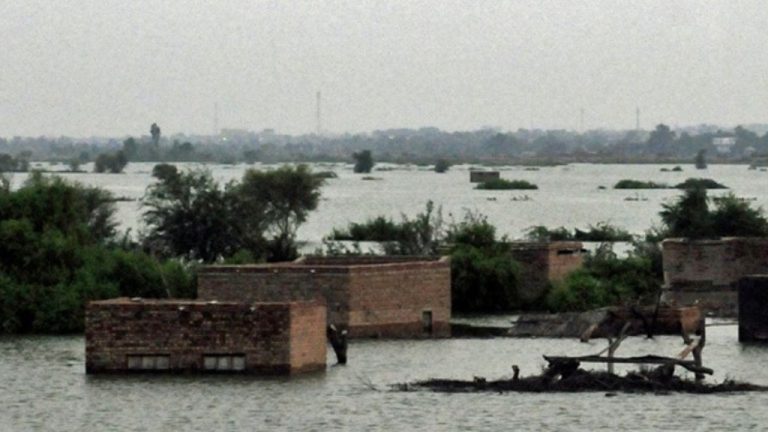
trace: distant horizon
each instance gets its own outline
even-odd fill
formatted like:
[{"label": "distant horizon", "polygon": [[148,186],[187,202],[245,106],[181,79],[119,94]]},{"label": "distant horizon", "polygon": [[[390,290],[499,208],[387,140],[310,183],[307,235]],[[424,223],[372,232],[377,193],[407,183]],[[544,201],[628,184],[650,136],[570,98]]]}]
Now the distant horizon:
[{"label": "distant horizon", "polygon": [[[385,127],[362,131],[352,131],[340,132],[323,130],[319,136],[313,131],[302,133],[288,133],[268,127],[260,128],[236,127],[221,127],[218,134],[210,133],[182,132],[175,131],[167,133],[161,122],[155,122],[160,126],[163,137],[179,136],[196,137],[210,137],[219,136],[225,131],[242,131],[259,134],[272,129],[276,135],[292,137],[312,136],[329,137],[349,135],[369,135],[377,132],[393,130],[402,130],[417,131],[423,129],[435,129],[447,133],[475,132],[485,130],[497,130],[501,133],[514,133],[522,130],[535,131],[564,131],[576,134],[582,134],[594,132],[631,132],[639,129],[631,128],[624,129],[605,127],[590,128],[582,131],[572,128],[542,128],[536,127],[532,129],[524,127],[513,129],[505,129],[497,126],[485,125],[467,129],[446,129],[435,126],[401,127]],[[768,120],[764,123],[759,122],[741,123],[729,125],[714,123],[700,123],[677,125],[661,122],[649,127],[641,127],[638,131],[649,132],[653,130],[660,124],[664,124],[670,127],[672,131],[689,130],[700,128],[715,128],[725,131],[732,130],[739,126],[750,130],[757,129],[762,133],[768,133]],[[64,138],[76,140],[99,139],[109,139],[133,137],[149,137],[149,122],[142,133],[108,134],[98,134],[83,136],[77,136],[62,134],[4,135],[0,134],[0,138],[10,140],[16,137],[25,138],[38,138],[55,139]]]}]

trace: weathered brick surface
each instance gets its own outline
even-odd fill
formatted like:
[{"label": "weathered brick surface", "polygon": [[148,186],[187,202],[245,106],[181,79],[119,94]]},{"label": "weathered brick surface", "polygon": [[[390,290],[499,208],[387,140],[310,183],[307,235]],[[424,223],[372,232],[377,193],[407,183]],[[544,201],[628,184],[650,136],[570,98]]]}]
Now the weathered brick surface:
[{"label": "weathered brick surface", "polygon": [[480,183],[499,179],[501,174],[497,171],[470,171],[470,183]]},{"label": "weathered brick surface", "polygon": [[518,293],[523,301],[534,301],[544,294],[549,284],[560,281],[570,272],[582,267],[585,253],[581,242],[557,241],[555,242],[516,242],[512,244],[512,255],[514,259],[522,264],[521,278]]},{"label": "weathered brick surface", "polygon": [[[444,337],[450,335],[450,324],[451,296],[450,287],[451,279],[448,258],[440,261],[426,262],[418,266],[402,264],[390,264],[354,268],[351,274],[349,326],[351,337],[368,337],[372,336],[391,337],[411,337],[425,336]],[[431,329],[426,328],[422,320],[424,313],[431,314]]]},{"label": "weathered brick surface", "polygon": [[736,315],[738,311],[737,302],[737,282],[743,277],[751,274],[768,273],[768,239],[760,238],[723,238],[718,240],[707,240],[667,239],[662,242],[664,278],[664,300],[681,305],[696,303],[705,310],[722,315]]},{"label": "weathered brick surface", "polygon": [[[350,337],[378,336],[383,337],[406,337],[445,336],[449,334],[450,304],[450,266],[447,258],[439,260],[421,257],[343,257],[339,258],[305,257],[294,262],[271,265],[231,266],[211,266],[201,269],[198,278],[198,295],[200,299],[226,301],[273,301],[318,300],[326,302],[328,309],[328,323],[349,327]],[[425,331],[422,319],[424,312],[432,312],[432,331]]]},{"label": "weathered brick surface", "polygon": [[203,359],[205,355],[245,355],[245,372],[268,373],[293,373],[303,371],[324,369],[326,348],[325,335],[317,336],[318,329],[322,332],[325,326],[325,306],[318,304],[294,303],[271,304],[215,303],[187,300],[131,300],[123,298],[111,300],[90,302],[86,309],[86,369],[88,373],[128,371],[128,355],[168,355],[170,371],[204,371]]}]

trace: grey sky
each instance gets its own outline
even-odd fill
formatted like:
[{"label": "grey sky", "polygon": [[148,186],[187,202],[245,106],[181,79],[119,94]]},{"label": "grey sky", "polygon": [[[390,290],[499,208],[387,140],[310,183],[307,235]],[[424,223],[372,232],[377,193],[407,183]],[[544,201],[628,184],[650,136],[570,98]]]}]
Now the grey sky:
[{"label": "grey sky", "polygon": [[450,130],[478,128],[487,124],[513,130],[519,127],[578,128],[580,107],[584,106],[586,127],[633,128],[635,106],[641,106],[643,127],[662,121],[672,124],[767,122],[768,107],[768,6],[762,1],[396,1],[303,2],[293,1],[58,1],[0,0],[0,135],[115,135],[148,133],[149,124],[156,120],[166,133],[211,133],[215,103],[219,104],[220,127],[271,128],[294,134],[315,129],[315,91],[323,91],[323,128],[331,132],[366,131],[379,128],[434,126]]}]

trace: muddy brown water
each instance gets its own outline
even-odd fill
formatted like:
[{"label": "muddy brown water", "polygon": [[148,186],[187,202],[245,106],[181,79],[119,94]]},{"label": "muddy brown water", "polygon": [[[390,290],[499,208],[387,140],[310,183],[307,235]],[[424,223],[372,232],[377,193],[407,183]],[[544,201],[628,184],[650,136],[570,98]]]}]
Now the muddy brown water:
[{"label": "muddy brown water", "polygon": [[[584,344],[572,340],[550,339],[457,339],[418,341],[353,340],[349,349],[349,365],[328,367],[326,372],[289,378],[260,378],[237,376],[166,376],[162,375],[88,376],[84,373],[84,339],[80,336],[0,337],[0,431],[238,431],[242,430],[331,431],[397,431],[602,430],[764,430],[768,424],[768,393],[700,395],[674,394],[663,396],[643,394],[621,394],[608,398],[602,393],[556,394],[446,394],[388,391],[389,384],[439,377],[469,379],[477,375],[493,379],[512,375],[511,364],[519,364],[523,375],[539,372],[544,364],[541,354],[584,354],[597,352],[605,346],[603,339]],[[703,361],[717,372],[708,380],[721,381],[727,377],[768,385],[768,346],[745,346],[738,343],[736,325],[710,327]],[[681,339],[669,336],[650,340],[630,338],[620,347],[619,355],[655,353],[673,355],[681,350]]]}]

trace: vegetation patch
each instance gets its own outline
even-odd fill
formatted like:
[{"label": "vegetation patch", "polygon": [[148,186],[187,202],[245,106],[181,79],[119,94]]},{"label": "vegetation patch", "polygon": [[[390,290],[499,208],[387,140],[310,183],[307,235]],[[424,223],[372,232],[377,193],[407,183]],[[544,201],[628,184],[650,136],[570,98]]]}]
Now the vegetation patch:
[{"label": "vegetation patch", "polygon": [[553,228],[551,229],[544,226],[533,226],[528,229],[526,233],[526,237],[535,241],[577,241],[600,242],[609,242],[632,241],[634,238],[628,231],[605,222],[600,222],[595,225],[591,225],[585,230],[576,228],[571,231],[564,227]]},{"label": "vegetation patch", "polygon": [[670,187],[664,183],[659,183],[651,181],[644,181],[628,179],[622,179],[614,185],[614,189],[666,189]]},{"label": "vegetation patch", "polygon": [[477,184],[476,189],[485,190],[533,190],[538,189],[538,186],[525,180],[517,180],[495,179]]},{"label": "vegetation patch", "polygon": [[691,189],[695,188],[714,189],[727,189],[728,187],[715,181],[711,179],[703,178],[688,178],[683,182],[675,186],[675,188],[680,189]]}]

